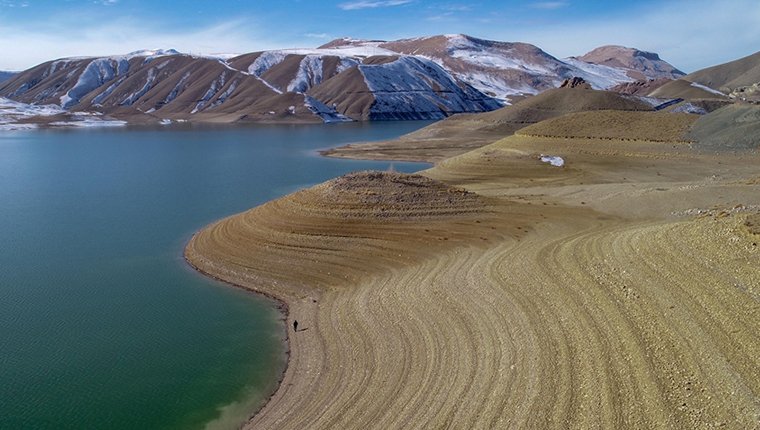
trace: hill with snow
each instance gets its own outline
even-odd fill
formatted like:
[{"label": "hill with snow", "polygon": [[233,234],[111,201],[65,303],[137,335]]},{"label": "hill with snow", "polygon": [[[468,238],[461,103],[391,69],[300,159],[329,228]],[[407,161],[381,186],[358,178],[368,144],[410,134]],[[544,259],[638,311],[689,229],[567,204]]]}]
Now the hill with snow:
[{"label": "hill with snow", "polygon": [[530,44],[486,40],[459,34],[398,40],[390,42],[357,40],[348,38],[335,40],[321,47],[333,49],[362,47],[431,59],[463,81],[491,97],[506,101],[516,96],[533,95],[558,86],[567,78],[581,77],[595,89],[607,89],[619,84],[645,78],[662,78],[677,79],[685,74],[654,54],[630,48],[618,47],[602,47],[580,57],[573,57],[561,60]]},{"label": "hill with snow", "polygon": [[[583,57],[560,60],[530,44],[490,41],[463,35],[444,35],[387,42],[341,38],[318,48],[264,51],[234,56],[193,56],[170,50],[147,50],[106,57],[60,59],[47,62],[20,73],[0,84],[0,97],[32,105],[56,105],[68,112],[94,112],[133,122],[201,121],[205,122],[274,121],[300,122],[362,120],[439,119],[458,113],[491,111],[509,103],[513,98],[536,94],[558,86],[565,78],[582,77],[594,88],[603,89],[644,76],[677,78],[682,74],[652,54],[637,50],[619,51],[620,61],[601,61],[590,53]],[[647,61],[633,61],[642,55]]]}]

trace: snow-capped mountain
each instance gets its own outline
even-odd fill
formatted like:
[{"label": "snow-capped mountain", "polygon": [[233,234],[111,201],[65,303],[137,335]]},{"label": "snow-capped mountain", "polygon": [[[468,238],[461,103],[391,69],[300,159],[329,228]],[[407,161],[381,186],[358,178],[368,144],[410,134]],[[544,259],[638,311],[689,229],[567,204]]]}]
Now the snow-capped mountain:
[{"label": "snow-capped mountain", "polygon": [[44,63],[21,73],[0,84],[0,97],[35,105],[57,105],[69,112],[95,112],[134,122],[151,122],[176,120],[232,122],[239,121],[320,121],[412,119],[439,119],[456,113],[490,111],[509,102],[510,97],[535,94],[558,86],[564,79],[576,76],[583,78],[595,88],[608,88],[616,84],[635,80],[633,70],[647,76],[650,70],[664,71],[665,67],[651,68],[649,63],[599,61],[595,63],[578,58],[560,60],[529,44],[489,41],[462,35],[447,35],[389,42],[340,39],[318,48],[264,51],[235,56],[193,56],[170,50],[147,50],[109,57],[61,59]]},{"label": "snow-capped mountain", "polygon": [[631,81],[657,79],[678,79],[686,74],[661,59],[658,54],[620,46],[606,45],[595,49],[579,57],[572,57],[566,60],[574,63],[581,62],[597,66],[610,68],[624,72]]},{"label": "snow-capped mountain", "polygon": [[530,44],[484,40],[461,34],[457,34],[399,40],[391,42],[365,41],[346,38],[335,40],[323,46],[324,48],[355,47],[371,47],[403,54],[430,58],[452,73],[458,78],[484,93],[507,102],[511,97],[534,94],[559,86],[565,78],[581,77],[595,89],[607,89],[615,85],[640,79],[666,77],[673,79],[683,76],[681,72],[662,60],[655,54],[628,48],[607,46],[595,50],[581,57],[573,57],[561,60]]}]

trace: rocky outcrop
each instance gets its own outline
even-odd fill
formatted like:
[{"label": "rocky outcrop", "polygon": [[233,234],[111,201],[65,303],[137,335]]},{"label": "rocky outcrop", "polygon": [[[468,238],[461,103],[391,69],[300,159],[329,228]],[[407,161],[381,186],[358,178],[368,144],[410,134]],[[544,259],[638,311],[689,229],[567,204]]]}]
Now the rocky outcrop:
[{"label": "rocky outcrop", "polygon": [[564,80],[560,86],[560,88],[575,88],[592,89],[590,84],[589,84],[582,78],[578,77],[569,78]]},{"label": "rocky outcrop", "polygon": [[619,84],[611,88],[609,90],[623,94],[646,96],[650,94],[653,91],[671,81],[669,78],[662,78],[658,79],[654,79],[640,80],[632,82]]}]

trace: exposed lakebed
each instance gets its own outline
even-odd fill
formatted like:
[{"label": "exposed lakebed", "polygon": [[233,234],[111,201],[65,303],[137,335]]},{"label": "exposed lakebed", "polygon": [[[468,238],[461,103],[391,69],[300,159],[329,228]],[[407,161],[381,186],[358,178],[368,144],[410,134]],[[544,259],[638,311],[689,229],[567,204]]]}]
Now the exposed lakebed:
[{"label": "exposed lakebed", "polygon": [[[0,371],[1,428],[200,428],[210,422],[234,427],[274,389],[285,362],[282,325],[273,301],[204,278],[185,266],[181,249],[194,231],[211,222],[295,190],[357,169],[388,169],[388,163],[339,160],[315,156],[316,149],[357,141],[392,138],[428,124],[423,122],[291,126],[130,128],[116,129],[19,131],[0,133]],[[394,163],[395,170],[416,171],[426,166],[422,164]]]}]

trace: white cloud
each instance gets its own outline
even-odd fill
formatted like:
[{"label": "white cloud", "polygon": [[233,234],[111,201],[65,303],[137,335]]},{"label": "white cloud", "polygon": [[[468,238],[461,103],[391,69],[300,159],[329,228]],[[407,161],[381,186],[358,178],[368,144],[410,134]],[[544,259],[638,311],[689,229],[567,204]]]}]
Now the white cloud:
[{"label": "white cloud", "polygon": [[326,33],[305,33],[304,36],[308,38],[315,39],[330,39],[333,37]]},{"label": "white cloud", "polygon": [[375,8],[397,6],[411,3],[414,0],[358,0],[360,1],[355,1],[343,3],[339,4],[338,7],[344,10],[358,10],[362,9]]},{"label": "white cloud", "polygon": [[581,20],[548,26],[512,28],[508,30],[493,30],[484,36],[500,40],[529,42],[536,45],[553,55],[560,57],[581,55],[598,46],[612,44],[627,46],[658,53],[666,61],[687,72],[733,60],[756,52],[760,47],[760,3],[755,0],[734,0],[730,2],[715,2],[711,0],[678,0],[663,4],[655,8],[645,8],[605,19]]},{"label": "white cloud", "polygon": [[536,2],[529,5],[530,7],[538,9],[551,10],[562,8],[568,5],[568,1],[546,1],[544,2]]},{"label": "white cloud", "polygon": [[3,0],[1,1],[0,2],[0,7],[17,8],[24,8],[29,7],[29,3],[26,1],[17,1]]},{"label": "white cloud", "polygon": [[293,41],[274,40],[262,32],[258,34],[251,19],[222,23],[208,27],[174,32],[163,29],[160,24],[139,22],[124,19],[98,24],[81,25],[72,27],[61,24],[46,23],[44,27],[15,26],[0,22],[0,50],[3,54],[0,63],[0,70],[22,70],[52,59],[73,56],[100,56],[126,53],[142,49],[165,48],[173,48],[185,53],[252,52],[259,50],[292,47]]}]

